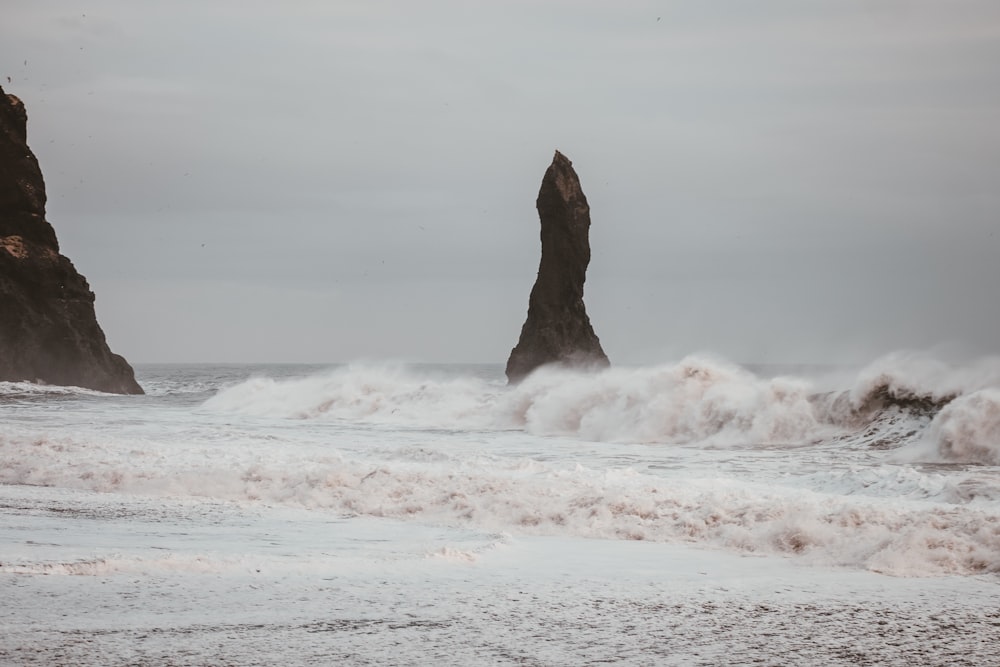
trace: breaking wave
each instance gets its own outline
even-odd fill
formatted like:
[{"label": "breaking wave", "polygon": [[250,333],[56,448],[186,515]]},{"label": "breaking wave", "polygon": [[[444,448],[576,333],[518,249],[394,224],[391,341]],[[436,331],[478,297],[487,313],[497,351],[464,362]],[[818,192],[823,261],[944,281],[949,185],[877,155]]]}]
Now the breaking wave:
[{"label": "breaking wave", "polygon": [[473,378],[422,377],[402,367],[348,367],[308,378],[280,381],[259,377],[221,391],[203,405],[208,410],[278,418],[362,420],[430,428],[521,429],[536,435],[569,435],[597,441],[672,442],[685,443],[702,441],[714,445],[735,445],[748,442],[767,443],[799,441],[817,427],[806,382],[788,378],[762,379],[737,366],[694,356],[677,364],[639,369],[611,369],[594,375],[555,369],[541,369],[515,387]]},{"label": "breaking wave", "polygon": [[51,385],[42,383],[0,381],[0,401],[20,398],[66,396],[105,396],[106,394],[98,391],[79,387]]},{"label": "breaking wave", "polygon": [[[814,564],[859,567],[900,576],[1000,572],[1000,519],[989,505],[940,505],[781,486],[722,478],[662,478],[628,468],[611,470],[529,460],[467,460],[460,465],[400,461],[368,462],[332,455],[303,458],[296,452],[285,457],[273,452],[267,461],[255,450],[222,462],[209,457],[194,465],[191,459],[146,461],[127,447],[93,452],[94,444],[69,441],[24,443],[0,437],[0,482],[157,496],[207,496],[215,499],[326,510],[342,515],[421,520],[503,533],[691,543],[758,554],[789,555]],[[56,569],[66,574],[93,573],[109,565],[82,563]],[[195,560],[175,565],[194,568],[219,565]],[[149,567],[149,562],[114,567]]]},{"label": "breaking wave", "polygon": [[222,390],[204,403],[205,409],[246,415],[294,419],[335,419],[357,421],[377,421],[400,425],[405,424],[430,427],[442,427],[456,423],[465,426],[488,426],[490,410],[503,386],[470,377],[423,376],[400,365],[381,365],[354,365],[302,378],[280,380],[264,377],[256,377]]},{"label": "breaking wave", "polygon": [[[987,359],[967,367],[951,367],[922,355],[897,353],[883,358],[861,370],[847,386],[830,389],[823,381],[791,376],[761,377],[740,366],[710,357],[692,356],[675,363],[643,368],[613,368],[592,374],[551,368],[541,368],[519,384],[508,388],[502,381],[421,374],[403,366],[350,366],[305,378],[282,380],[255,378],[222,390],[203,404],[204,410],[276,418],[362,421],[420,428],[523,430],[534,435],[575,437],[593,441],[680,444],[725,447],[798,444],[854,435],[877,449],[897,447],[920,439],[936,414],[954,401],[955,405],[935,421],[935,437],[947,439],[947,460],[977,462],[990,460],[989,443],[969,440],[994,437],[988,425],[990,400],[983,395],[972,404],[954,399],[1000,385],[1000,359]],[[955,426],[978,418],[986,430]]]},{"label": "breaking wave", "polygon": [[684,444],[698,442],[711,446],[736,446],[749,443],[794,443],[810,435],[818,426],[809,401],[809,384],[790,378],[761,379],[741,367],[709,359],[691,357],[677,364],[637,369],[614,369],[592,375],[583,375],[554,371],[536,373],[505,395],[496,407],[507,424],[542,435],[570,435],[596,441],[665,442]]},{"label": "breaking wave", "polygon": [[938,452],[945,460],[1000,465],[1000,389],[984,389],[956,399],[944,407],[934,418],[929,427],[928,440],[936,446]]},{"label": "breaking wave", "polygon": [[[958,369],[916,356],[896,355],[879,360],[846,379],[762,376],[740,366],[702,355],[647,368],[613,368],[590,375],[543,368],[512,388],[499,377],[458,376],[399,366],[353,365],[293,379],[252,378],[221,389],[196,410],[168,411],[149,429],[142,420],[82,428],[76,422],[52,436],[50,414],[34,426],[0,424],[0,484],[35,485],[161,497],[198,497],[330,511],[341,515],[409,519],[503,533],[682,542],[751,553],[785,555],[816,564],[850,566],[899,575],[1000,573],[1000,527],[994,465],[1000,465],[1000,365],[991,360]],[[107,564],[83,562],[57,566],[66,574],[101,572]],[[472,563],[476,554],[445,550],[431,556]],[[155,566],[203,567],[198,559]],[[151,563],[125,564],[113,568],[150,567]]]},{"label": "breaking wave", "polygon": [[960,395],[989,387],[1000,387],[1000,357],[986,358],[965,366],[953,366],[923,354],[911,352],[897,352],[882,357],[861,370],[849,396],[853,409],[862,412],[880,408],[887,404],[895,404],[938,409]]}]

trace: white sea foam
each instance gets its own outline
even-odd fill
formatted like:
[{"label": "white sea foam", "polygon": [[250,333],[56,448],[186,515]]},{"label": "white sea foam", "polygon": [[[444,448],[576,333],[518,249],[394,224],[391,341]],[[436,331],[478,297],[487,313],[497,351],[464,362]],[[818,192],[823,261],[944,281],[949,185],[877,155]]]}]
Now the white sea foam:
[{"label": "white sea foam", "polygon": [[[194,367],[147,369],[147,397],[16,392],[0,395],[0,583],[5,583],[0,662],[52,664],[291,661],[421,662],[447,656],[455,662],[753,662],[762,656],[801,664],[946,662],[958,655],[971,664],[992,664],[1000,564],[1000,469],[993,461],[998,387],[977,386],[976,368],[952,369],[959,397],[938,414],[936,379],[898,369],[888,384],[866,375],[831,384],[759,376],[719,360],[696,356],[677,363],[587,375],[544,370],[514,388],[503,385],[500,369],[431,369],[362,365],[306,376],[304,368]],[[875,399],[852,407],[850,388]],[[433,646],[435,654],[397,650],[401,646]],[[208,389],[227,387],[202,406]]]},{"label": "white sea foam", "polygon": [[[401,519],[512,533],[693,543],[748,552],[792,555],[799,559],[905,574],[994,572],[1000,568],[1000,536],[989,472],[925,469],[907,461],[996,464],[1000,392],[989,388],[962,394],[932,420],[931,413],[892,405],[861,424],[830,425],[827,401],[817,400],[808,381],[791,378],[761,378],[738,366],[706,357],[690,357],[675,364],[584,374],[545,368],[513,387],[499,381],[421,372],[401,366],[351,366],[293,379],[254,378],[222,389],[199,409],[150,412],[146,403],[120,403],[101,418],[90,399],[59,428],[60,415],[28,401],[19,413],[39,419],[0,426],[0,482],[157,497],[184,497],[318,509],[340,514]],[[936,371],[899,373],[890,384],[923,397]],[[951,370],[949,391],[967,392],[990,374]],[[870,395],[887,375],[872,371],[856,381],[856,395]],[[931,456],[913,457],[912,441],[934,449]]]},{"label": "white sea foam", "polygon": [[130,448],[105,447],[96,453],[92,445],[72,442],[22,442],[0,438],[0,483],[33,484],[132,494],[205,496],[216,499],[330,510],[339,514],[419,520],[500,532],[629,540],[680,541],[756,553],[792,555],[822,564],[855,566],[901,575],[992,572],[1000,570],[1000,521],[988,508],[926,505],[918,501],[853,496],[721,478],[657,477],[631,469],[603,470],[586,466],[514,460],[442,465],[436,462],[384,461],[377,464],[354,459],[307,458],[274,450],[266,461],[249,449],[223,466],[207,457],[198,464],[190,458],[152,461],[134,456]]},{"label": "white sea foam", "polygon": [[810,388],[806,382],[784,378],[764,380],[737,366],[706,358],[690,357],[676,364],[636,369],[612,369],[596,374],[581,374],[552,370],[538,371],[501,398],[497,410],[510,424],[539,435],[571,435],[592,440],[610,441],[688,443],[699,442],[712,446],[800,442],[818,426],[808,399]]},{"label": "white sea foam", "polygon": [[935,445],[943,460],[1000,465],[1000,389],[984,389],[956,399],[948,404],[935,416],[928,430],[927,439]]},{"label": "white sea foam", "polygon": [[285,418],[359,420],[436,428],[518,428],[537,435],[567,435],[598,441],[704,443],[713,446],[799,442],[818,426],[809,399],[810,383],[790,378],[762,379],[737,366],[708,358],[692,357],[671,365],[633,369],[612,369],[597,373],[582,373],[543,367],[514,388],[471,378],[422,377],[402,367],[354,366],[307,378],[279,381],[259,377],[223,390],[205,403],[205,410]]},{"label": "white sea foam", "polygon": [[61,395],[65,396],[80,395],[102,396],[107,394],[98,391],[79,387],[51,385],[43,383],[0,381],[0,397],[33,396],[42,397],[48,395],[52,396]]},{"label": "white sea foam", "polygon": [[257,377],[222,390],[203,405],[209,410],[259,416],[302,419],[376,420],[390,423],[445,427],[456,425],[476,427],[486,425],[489,415],[488,406],[494,399],[498,389],[496,385],[474,378],[423,377],[399,365],[353,365],[304,378],[281,380]]},{"label": "white sea foam", "polygon": [[252,571],[259,568],[258,564],[246,562],[239,558],[228,558],[206,555],[182,556],[172,554],[161,558],[149,558],[119,555],[64,562],[0,562],[0,573],[76,576],[103,576],[122,573],[162,573],[171,572],[200,574],[239,571]]},{"label": "white sea foam", "polygon": [[950,476],[934,471],[919,470],[911,466],[893,465],[883,465],[876,467],[852,466],[846,469],[813,473],[802,477],[800,481],[808,488],[820,492],[842,495],[862,495],[884,498],[902,498],[915,500],[928,499],[937,500],[950,503],[961,502],[964,496],[956,487],[956,481]]},{"label": "white sea foam", "polygon": [[[404,366],[354,365],[304,378],[282,380],[255,378],[222,390],[203,405],[208,411],[280,418],[344,420],[444,429],[518,429],[537,435],[570,436],[594,441],[693,444],[719,447],[768,444],[791,444],[829,436],[834,429],[865,427],[870,418],[880,419],[887,432],[874,439],[884,444],[902,444],[927,425],[920,415],[896,414],[879,415],[887,400],[940,402],[987,387],[1000,386],[1000,358],[986,359],[965,367],[952,367],[923,355],[898,353],[881,358],[861,371],[849,389],[818,394],[816,385],[807,379],[787,377],[762,378],[739,366],[707,356],[690,356],[676,363],[642,368],[614,368],[592,374],[543,367],[515,387],[470,377],[459,378],[421,374]],[[912,424],[899,423],[916,416]]]}]

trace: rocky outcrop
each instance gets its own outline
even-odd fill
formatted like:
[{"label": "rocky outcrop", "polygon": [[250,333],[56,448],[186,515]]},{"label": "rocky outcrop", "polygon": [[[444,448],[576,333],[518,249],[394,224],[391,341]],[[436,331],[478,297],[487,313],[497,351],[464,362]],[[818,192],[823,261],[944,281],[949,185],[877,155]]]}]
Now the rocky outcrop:
[{"label": "rocky outcrop", "polygon": [[94,297],[85,278],[78,273],[69,259],[60,254],[55,232],[45,218],[46,190],[38,163],[26,142],[27,115],[22,101],[0,89],[0,381],[31,381],[57,385],[78,386],[107,392],[133,394],[144,393],[135,380],[133,370],[122,357],[111,352],[95,316]]},{"label": "rocky outcrop", "polygon": [[590,223],[589,206],[571,161],[556,150],[552,163],[544,175],[536,203],[540,219],[542,252],[537,278],[530,294],[528,312],[520,337],[507,362],[506,374],[510,383],[518,382],[539,366],[549,364],[588,368],[609,366],[609,362],[592,327],[583,302],[584,283],[590,258],[589,233]]}]

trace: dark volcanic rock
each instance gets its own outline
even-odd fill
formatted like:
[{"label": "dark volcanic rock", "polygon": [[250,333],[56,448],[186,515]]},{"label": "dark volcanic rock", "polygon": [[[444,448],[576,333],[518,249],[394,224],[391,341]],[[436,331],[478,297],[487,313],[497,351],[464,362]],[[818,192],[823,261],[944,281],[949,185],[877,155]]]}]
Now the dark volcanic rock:
[{"label": "dark volcanic rock", "polygon": [[55,232],[45,218],[46,193],[38,162],[26,144],[26,112],[22,101],[0,89],[0,381],[35,381],[49,384],[78,386],[114,393],[143,393],[128,362],[110,351],[95,316],[94,297],[85,278],[78,273],[69,259],[60,254]]},{"label": "dark volcanic rock", "polygon": [[570,160],[557,151],[545,175],[535,204],[540,216],[542,253],[537,279],[530,294],[528,313],[517,345],[512,351],[507,363],[506,372],[509,382],[517,382],[541,365],[553,363],[575,367],[607,367],[609,363],[586,313],[583,298],[585,275],[590,259],[589,233],[590,221],[588,204]]}]

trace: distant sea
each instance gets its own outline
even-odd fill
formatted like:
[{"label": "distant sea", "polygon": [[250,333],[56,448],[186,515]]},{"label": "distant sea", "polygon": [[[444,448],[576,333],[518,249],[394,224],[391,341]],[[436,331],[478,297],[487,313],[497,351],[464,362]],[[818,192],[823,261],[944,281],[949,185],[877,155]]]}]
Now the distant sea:
[{"label": "distant sea", "polygon": [[544,369],[508,388],[501,365],[139,365],[136,370],[146,396],[114,396],[81,389],[0,382],[0,665],[598,665],[1000,665],[1000,360],[956,367],[922,356],[896,354],[861,369],[747,367],[708,357],[586,374]]}]

